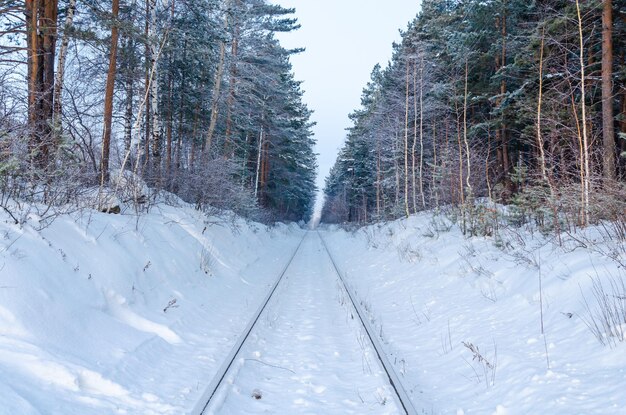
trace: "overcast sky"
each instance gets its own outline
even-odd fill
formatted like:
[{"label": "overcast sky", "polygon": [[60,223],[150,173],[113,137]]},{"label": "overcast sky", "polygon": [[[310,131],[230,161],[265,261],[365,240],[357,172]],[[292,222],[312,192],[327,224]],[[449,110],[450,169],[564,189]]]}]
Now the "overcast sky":
[{"label": "overcast sky", "polygon": [[345,129],[350,125],[348,114],[359,106],[361,93],[375,64],[380,63],[384,68],[391,57],[392,41],[400,41],[399,30],[406,28],[408,23],[419,11],[420,0],[271,0],[275,4],[296,8],[296,16],[302,26],[298,31],[277,36],[285,48],[306,47],[306,52],[291,57],[296,79],[304,81],[305,101],[314,112],[313,119],[317,124],[314,130],[317,147],[319,169],[317,182],[319,189],[323,188],[324,180],[333,164],[345,137]]}]

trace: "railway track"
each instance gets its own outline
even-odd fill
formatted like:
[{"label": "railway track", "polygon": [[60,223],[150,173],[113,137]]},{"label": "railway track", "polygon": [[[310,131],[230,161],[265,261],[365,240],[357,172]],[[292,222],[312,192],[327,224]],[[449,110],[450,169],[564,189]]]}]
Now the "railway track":
[{"label": "railway track", "polygon": [[379,339],[370,323],[370,321],[365,313],[353,291],[346,282],[331,253],[324,239],[318,232],[318,234],[328,256],[343,287],[351,300],[351,304],[355,310],[366,332],[370,342],[374,348],[378,358],[387,376],[390,383],[396,394],[398,402],[407,415],[417,415],[418,413],[403,385],[399,376],[395,370],[395,368],[389,360]]},{"label": "railway track", "polygon": [[306,234],[300,241],[284,268],[282,270],[269,292],[240,336],[211,382],[206,389],[205,392],[192,411],[189,415],[203,415],[210,404],[217,391],[224,380],[226,375],[233,364],[238,354],[267,305],[274,294],[277,288],[299,250],[306,236]]},{"label": "railway track", "polygon": [[344,280],[339,269],[322,236],[316,232],[308,232],[302,239],[279,275],[258,309],[240,336],[202,396],[202,397],[189,415],[204,415],[215,412],[213,407],[220,390],[225,387],[225,383],[228,374],[235,371],[235,363],[254,329],[272,299],[278,302],[277,290],[298,254],[305,239],[310,238],[319,238],[324,251],[322,255],[327,256],[332,264],[328,269],[335,273],[341,289],[345,291],[352,304],[348,305],[353,308],[368,340],[367,341],[374,351],[377,359],[395,395],[394,400],[398,409],[408,415],[418,415],[395,369],[387,357],[367,317],[351,289]]}]

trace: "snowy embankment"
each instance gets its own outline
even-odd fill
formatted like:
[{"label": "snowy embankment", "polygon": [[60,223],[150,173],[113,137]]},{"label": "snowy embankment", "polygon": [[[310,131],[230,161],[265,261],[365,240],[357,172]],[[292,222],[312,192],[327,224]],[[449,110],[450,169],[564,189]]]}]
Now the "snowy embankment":
[{"label": "snowy embankment", "polygon": [[192,408],[254,311],[304,233],[295,226],[280,225],[272,229],[238,220],[226,222],[218,218],[209,218],[189,207],[157,205],[147,215],[109,215],[88,210],[59,217],[43,229],[34,214],[23,226],[15,225],[7,213],[0,214],[0,414],[161,414],[180,414]]},{"label": "snowy embankment", "polygon": [[[369,312],[410,391],[416,406],[429,414],[527,415],[624,414],[626,404],[626,343],[605,337],[612,346],[602,346],[584,322],[591,322],[589,310],[599,310],[593,291],[593,282],[602,284],[608,299],[624,308],[626,301],[623,285],[612,291],[610,284],[625,278],[625,270],[601,252],[620,251],[619,241],[594,241],[594,228],[588,229],[578,242],[570,238],[560,247],[541,236],[518,229],[502,230],[497,244],[494,238],[464,238],[457,226],[429,213],[388,224],[371,226],[351,233],[332,228],[322,232],[341,269]],[[543,309],[544,338],[542,334],[541,305]],[[621,334],[626,329],[622,319]]]}]

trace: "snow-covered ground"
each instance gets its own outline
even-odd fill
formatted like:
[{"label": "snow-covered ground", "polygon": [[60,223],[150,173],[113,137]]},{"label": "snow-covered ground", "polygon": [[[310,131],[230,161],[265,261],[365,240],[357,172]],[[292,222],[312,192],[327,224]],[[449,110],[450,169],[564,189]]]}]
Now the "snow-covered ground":
[{"label": "snow-covered ground", "polygon": [[[564,241],[565,249],[538,234],[519,229],[503,230],[497,243],[495,238],[464,238],[457,226],[453,226],[444,218],[427,213],[389,224],[372,226],[350,233],[333,228],[323,233],[340,268],[369,312],[412,393],[414,405],[429,414],[464,414],[511,415],[544,414],[557,415],[626,414],[626,343],[616,341],[612,347],[602,346],[583,321],[589,321],[589,310],[599,310],[592,292],[593,280],[602,282],[608,297],[626,309],[626,293],[622,285],[615,293],[610,290],[610,281],[626,280],[625,270],[602,252],[624,251],[624,244],[617,241],[602,242],[593,228],[587,230],[585,239]],[[545,339],[541,332],[541,302],[543,306]],[[626,329],[623,315],[621,331]]]},{"label": "snow-covered ground", "polygon": [[[14,225],[8,215],[0,212],[0,415],[185,414],[194,406],[305,233],[295,225],[268,227],[239,220],[227,221],[204,215],[183,204],[177,208],[158,203],[147,215],[109,215],[86,210],[59,218],[44,228],[34,214],[24,226]],[[539,234],[520,229],[502,230],[498,238],[467,238],[444,218],[426,212],[408,219],[348,232],[333,227],[321,231],[337,263],[369,313],[416,406],[426,414],[528,415],[626,414],[626,344],[616,341],[603,347],[584,322],[597,304],[592,292],[593,281],[602,281],[606,289],[625,274],[615,261],[602,254],[615,248],[617,241],[589,246],[595,231],[589,228],[586,239],[560,247]],[[349,307],[316,234],[310,232],[237,362],[213,410],[215,414],[257,413],[292,414],[399,413],[356,321],[349,318]],[[543,309],[545,338],[541,332],[541,305]]]},{"label": "snow-covered ground", "polygon": [[109,215],[90,211],[59,217],[50,225],[38,231],[40,224],[35,216],[24,226],[14,225],[7,214],[0,215],[0,415],[52,414],[181,414],[193,407],[241,332],[305,232],[294,226],[280,225],[272,229],[238,220],[232,223],[204,216],[190,208],[159,205],[144,215]]},{"label": "snow-covered ground", "polygon": [[247,414],[333,414],[340,415],[385,414],[394,415],[402,413],[396,404],[393,391],[360,324],[356,318],[345,292],[341,287],[334,269],[317,233],[309,232],[276,292],[238,357],[235,370],[229,374],[228,384],[211,408],[210,414],[236,415]]}]

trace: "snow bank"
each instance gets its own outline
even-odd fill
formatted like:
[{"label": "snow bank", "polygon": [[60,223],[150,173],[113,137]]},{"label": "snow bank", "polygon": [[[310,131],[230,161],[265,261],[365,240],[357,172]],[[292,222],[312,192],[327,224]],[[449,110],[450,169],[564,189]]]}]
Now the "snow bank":
[{"label": "snow bank", "polygon": [[[483,238],[464,238],[458,228],[444,218],[426,213],[388,224],[371,226],[351,233],[335,229],[322,232],[341,268],[367,308],[408,387],[417,406],[429,414],[493,414],[522,415],[623,414],[626,403],[626,343],[617,342],[613,348],[601,345],[584,322],[590,317],[584,298],[592,309],[597,304],[591,292],[594,278],[608,288],[610,279],[626,278],[624,270],[601,252],[611,252],[617,241],[608,242],[609,246],[599,240],[587,248],[577,243],[565,250],[537,234],[533,236],[521,230],[501,235],[503,239]],[[544,338],[541,329],[541,305],[543,309]]]},{"label": "snow bank", "polygon": [[235,340],[302,235],[302,231],[295,227],[279,226],[271,229],[239,220],[227,223],[216,217],[207,217],[187,206],[176,208],[160,204],[143,216],[111,215],[90,210],[60,217],[42,230],[35,217],[27,225],[17,226],[4,212],[0,216],[0,414],[101,414],[116,413],[139,414],[182,414],[193,406]]}]

